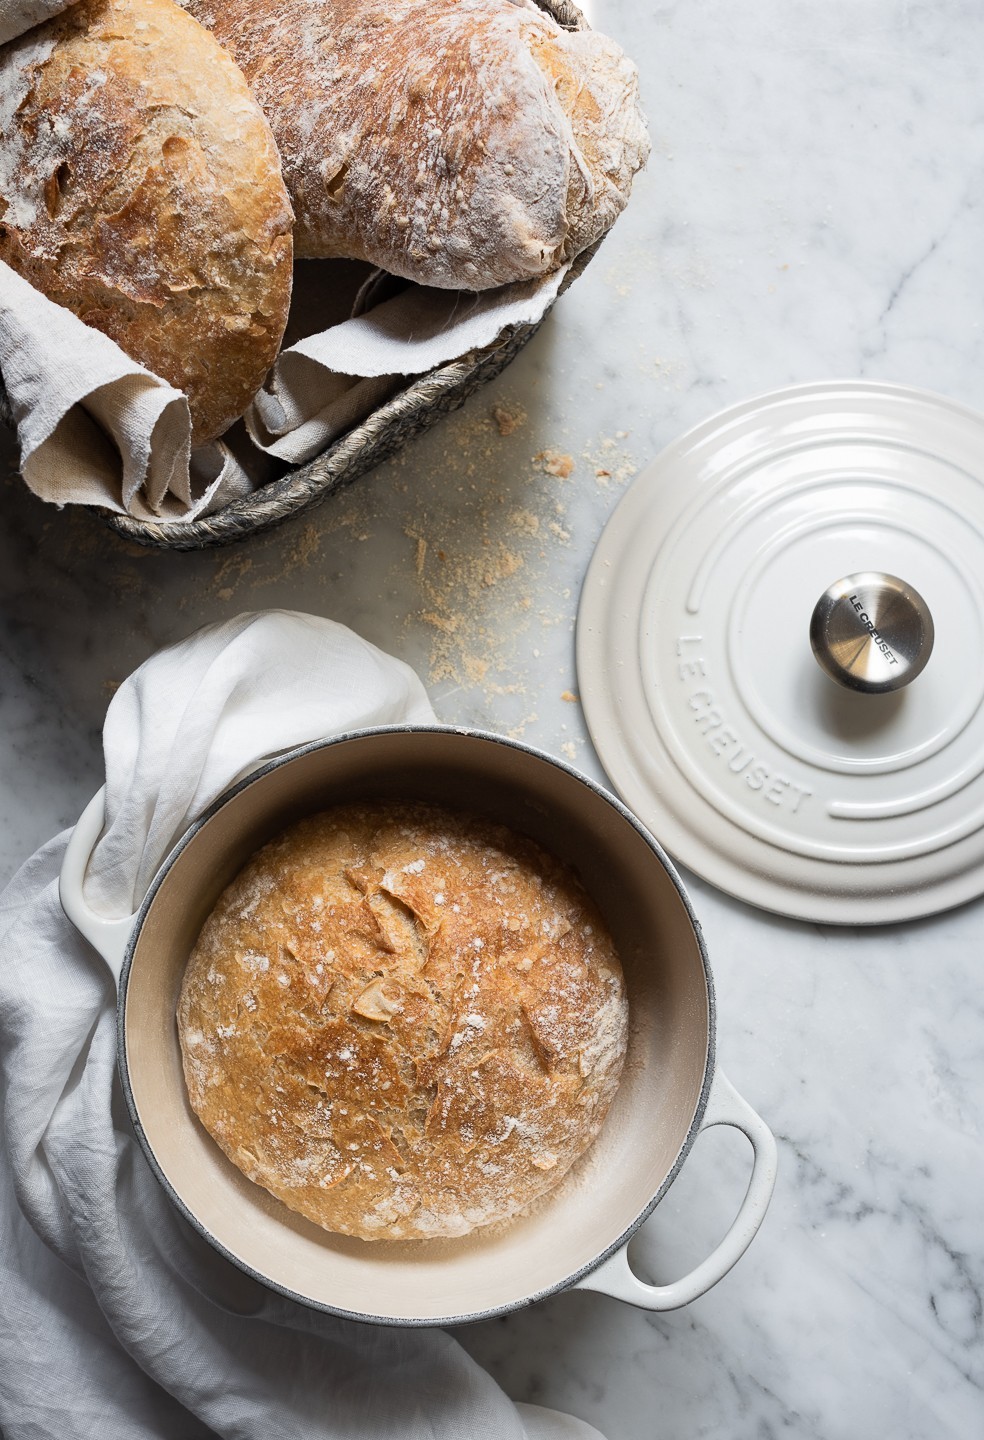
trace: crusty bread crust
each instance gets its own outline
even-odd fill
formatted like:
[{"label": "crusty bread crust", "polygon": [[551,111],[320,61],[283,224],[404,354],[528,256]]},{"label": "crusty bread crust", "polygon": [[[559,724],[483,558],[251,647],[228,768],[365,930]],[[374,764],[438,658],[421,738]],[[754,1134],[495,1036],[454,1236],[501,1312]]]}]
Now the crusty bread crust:
[{"label": "crusty bread crust", "polygon": [[551,272],[598,239],[626,204],[633,175],[645,162],[650,147],[638,103],[636,69],[613,41],[592,31],[566,32],[529,0],[182,0],[238,59],[274,130],[297,219],[297,255],[362,259],[423,284],[479,290]]},{"label": "crusty bread crust", "polygon": [[272,135],[237,66],[210,34],[171,0],[83,0],[0,51],[0,257],[45,294],[115,340],[129,355],[188,394],[196,444],[212,439],[243,413],[277,354],[286,322],[292,271],[291,212]]},{"label": "crusty bread crust", "polygon": [[240,1169],[287,1205],[329,1230],[374,1239],[450,1237],[512,1217],[553,1188],[598,1132],[616,1090],[627,1043],[627,1008],[620,963],[599,915],[571,873],[529,841],[497,825],[423,805],[343,807],[300,823],[260,850],[223,894],[201,933],[184,978],[177,1016],[189,1097],[207,1130]]}]

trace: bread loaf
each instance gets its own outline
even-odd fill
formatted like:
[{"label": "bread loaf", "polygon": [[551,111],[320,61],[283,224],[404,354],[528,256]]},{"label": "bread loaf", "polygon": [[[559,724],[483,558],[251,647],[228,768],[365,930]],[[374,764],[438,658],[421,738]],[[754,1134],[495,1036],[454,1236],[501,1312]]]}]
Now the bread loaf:
[{"label": "bread loaf", "polygon": [[601,919],[572,874],[531,842],[490,823],[424,805],[377,805],[336,809],[300,823],[261,850],[226,890],[202,931],[186,971],[177,1012],[190,1103],[209,1132],[239,1169],[293,1209],[330,1230],[372,1239],[453,1236],[512,1217],[552,1188],[597,1134],[616,1090],[626,1045],[626,1001],[619,960]]},{"label": "bread loaf", "polygon": [[297,255],[364,259],[392,273],[435,286],[479,290],[551,272],[601,237],[626,204],[633,175],[644,164],[650,148],[638,104],[636,70],[614,42],[589,30],[568,33],[529,0],[183,0],[192,14],[209,26],[240,63],[274,130],[297,219]]},{"label": "bread loaf", "polygon": [[117,342],[129,355],[188,395],[196,444],[214,438],[244,411],[276,355],[286,322],[292,270],[291,213],[272,135],[238,68],[210,34],[171,0],[83,0],[0,51],[0,257],[44,293]]}]

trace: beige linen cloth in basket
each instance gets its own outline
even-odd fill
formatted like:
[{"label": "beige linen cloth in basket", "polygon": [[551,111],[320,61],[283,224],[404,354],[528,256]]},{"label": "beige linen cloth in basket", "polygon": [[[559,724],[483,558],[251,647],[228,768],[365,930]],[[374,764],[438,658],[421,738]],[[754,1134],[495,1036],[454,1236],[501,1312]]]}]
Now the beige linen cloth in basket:
[{"label": "beige linen cloth in basket", "polygon": [[[247,413],[235,449],[223,440],[191,450],[189,406],[183,394],[129,358],[117,344],[49,300],[0,261],[0,369],[18,430],[23,478],[36,495],[55,504],[85,503],[147,519],[180,523],[213,511],[251,490],[249,446],[291,464],[302,464],[368,415],[406,379],[490,344],[506,326],[537,323],[554,300],[566,269],[539,280],[472,295],[397,282],[376,271],[357,292],[353,315],[284,349]],[[319,289],[336,287],[347,293],[338,271],[352,262],[304,263],[304,284],[294,310],[308,316],[325,308]]]}]

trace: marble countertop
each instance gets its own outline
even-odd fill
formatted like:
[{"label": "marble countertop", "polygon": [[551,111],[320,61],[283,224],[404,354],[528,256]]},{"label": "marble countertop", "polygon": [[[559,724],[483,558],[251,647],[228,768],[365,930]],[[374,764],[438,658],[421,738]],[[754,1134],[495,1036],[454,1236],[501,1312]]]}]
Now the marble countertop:
[{"label": "marble countertop", "polygon": [[[679,432],[734,401],[792,382],[857,377],[912,383],[974,406],[984,405],[984,90],[984,11],[972,0],[773,0],[643,4],[597,0],[588,13],[639,61],[655,150],[627,214],[532,343],[506,373],[409,450],[285,530],[226,551],[186,555],[128,547],[87,515],[45,508],[16,479],[14,446],[1,439],[0,628],[0,872],[4,880],[41,841],[73,821],[101,780],[100,725],[114,686],[156,648],[207,621],[271,605],[307,610],[341,620],[419,668],[442,719],[518,734],[601,778],[576,697],[573,638],[579,584],[594,544],[631,475]],[[459,1338],[513,1396],[572,1411],[617,1440],[891,1435],[893,1440],[966,1439],[984,1432],[984,1228],[982,901],[923,922],[865,931],[800,924],[757,912],[686,876],[705,929],[719,994],[719,1058],[730,1077],[778,1135],[780,1182],[764,1229],[737,1268],[709,1294],[677,1313],[654,1317],[592,1293],[564,1294],[513,1316],[463,1329]],[[731,1220],[748,1174],[747,1145],[732,1131],[702,1137],[668,1196],[632,1246],[641,1274],[670,1280],[706,1253]]]}]

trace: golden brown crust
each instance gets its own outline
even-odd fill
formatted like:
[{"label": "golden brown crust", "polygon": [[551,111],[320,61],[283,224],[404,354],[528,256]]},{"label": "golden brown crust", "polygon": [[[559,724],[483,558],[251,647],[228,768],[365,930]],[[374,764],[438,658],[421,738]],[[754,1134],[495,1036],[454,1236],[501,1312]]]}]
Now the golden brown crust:
[{"label": "golden brown crust", "polygon": [[600,237],[626,204],[633,175],[646,161],[649,145],[638,104],[636,71],[615,43],[592,31],[567,33],[535,5],[504,0],[183,0],[236,56],[274,129],[298,223],[297,255],[359,258],[421,283],[479,290],[553,271]]},{"label": "golden brown crust", "polygon": [[291,213],[272,135],[239,70],[208,32],[170,0],[83,0],[0,52],[0,257],[49,297],[115,340],[129,355],[189,395],[195,444],[212,439],[242,414],[276,356],[286,322],[292,267]]},{"label": "golden brown crust", "polygon": [[597,1134],[617,1086],[626,1046],[626,1000],[619,961],[601,919],[571,874],[529,841],[487,822],[417,804],[340,808],[300,823],[261,850],[222,896],[200,935],[183,982],[177,1015],[189,1096],[205,1127],[239,1168],[291,1207],[328,1229],[369,1239],[456,1236],[515,1215],[553,1187]]}]

